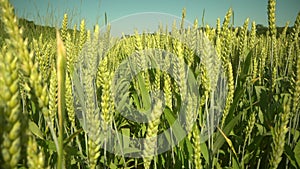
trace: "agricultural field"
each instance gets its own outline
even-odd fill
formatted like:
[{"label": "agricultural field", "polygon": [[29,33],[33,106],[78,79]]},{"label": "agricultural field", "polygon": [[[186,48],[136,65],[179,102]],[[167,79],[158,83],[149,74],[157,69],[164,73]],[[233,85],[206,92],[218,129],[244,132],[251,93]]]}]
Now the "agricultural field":
[{"label": "agricultural field", "polygon": [[65,14],[60,28],[43,27],[18,18],[8,0],[0,0],[0,42],[1,46],[0,59],[0,168],[58,168],[92,168],[175,168],[232,168],[236,169],[277,168],[295,169],[300,168],[300,53],[300,12],[296,18],[296,21],[279,30],[276,26],[276,0],[268,0],[268,25],[266,33],[258,33],[255,21],[246,19],[242,27],[233,27],[232,22],[233,9],[229,9],[222,21],[216,18],[216,28],[199,26],[197,19],[192,27],[183,27],[187,11],[182,10],[182,22],[169,28],[161,25],[155,33],[136,32],[132,35],[119,38],[110,36],[110,24],[103,32],[97,24],[93,30],[88,30],[84,19],[79,26],[71,25],[75,29],[70,29],[68,14]]}]

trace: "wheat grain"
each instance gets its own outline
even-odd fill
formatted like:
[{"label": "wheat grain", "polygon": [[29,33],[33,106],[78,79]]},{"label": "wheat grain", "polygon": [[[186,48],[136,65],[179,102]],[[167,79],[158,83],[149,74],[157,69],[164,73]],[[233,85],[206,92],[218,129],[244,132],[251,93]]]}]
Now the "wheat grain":
[{"label": "wheat grain", "polygon": [[144,145],[144,153],[143,151],[144,165],[145,169],[149,169],[152,160],[152,156],[156,153],[157,139],[156,137],[158,132],[158,128],[160,121],[160,117],[162,113],[162,101],[158,99],[156,103],[154,103],[151,113],[151,116],[149,120],[146,136],[146,139]]},{"label": "wheat grain", "polygon": [[294,25],[293,32],[293,37],[295,44],[296,50],[296,54],[299,54],[297,55],[296,56],[296,71],[295,73],[296,77],[295,86],[295,90],[293,96],[293,100],[292,105],[293,103],[292,111],[295,116],[297,115],[297,109],[299,108],[300,92],[300,54],[299,45],[296,43],[299,42],[298,38],[300,30],[300,12],[299,12]]},{"label": "wheat grain", "polygon": [[2,103],[3,108],[3,112],[1,112],[3,117],[4,124],[1,124],[1,127],[3,127],[2,135],[3,139],[1,146],[0,144],[2,157],[5,163],[1,164],[3,168],[16,168],[20,157],[21,147],[21,131],[22,133],[21,124],[21,117],[20,100],[18,84],[17,61],[18,61],[17,57],[14,57],[9,48],[4,54],[0,54],[0,71],[2,75],[0,79],[1,88],[0,97],[4,102]]},{"label": "wheat grain", "polygon": [[68,117],[71,123],[71,125],[74,129],[76,128],[75,119],[75,113],[73,95],[71,80],[68,74],[67,73],[66,80],[66,97],[65,95],[66,103],[66,108]]},{"label": "wheat grain", "polygon": [[51,121],[52,124],[54,124],[54,120],[56,116],[57,112],[57,105],[58,99],[57,101],[58,95],[58,86],[57,75],[56,71],[57,71],[54,67],[51,72],[49,88],[49,117]]},{"label": "wheat grain", "polygon": [[281,115],[280,116],[280,120],[277,121],[274,128],[272,130],[272,135],[273,141],[271,146],[272,148],[271,156],[269,160],[270,164],[270,168],[275,169],[277,168],[282,158],[282,155],[284,151],[285,139],[286,134],[288,131],[287,125],[289,121],[290,115],[290,100],[288,97],[287,100],[284,100],[283,107],[283,111]]},{"label": "wheat grain", "polygon": [[247,41],[248,35],[247,37],[248,27],[249,19],[248,17],[245,21],[241,30],[240,40],[239,47],[239,56],[241,60],[245,60],[244,59],[245,46],[247,45]]},{"label": "wheat grain", "polygon": [[66,14],[64,14],[62,24],[61,33],[60,31],[62,41],[65,42],[67,37],[67,32],[68,34],[67,30],[68,32],[68,15]]},{"label": "wheat grain", "polygon": [[171,110],[173,109],[172,102],[172,96],[173,96],[172,92],[171,83],[171,78],[169,74],[168,76],[168,74],[164,72],[163,75],[164,79],[163,77],[164,80],[163,81],[164,85],[163,88],[166,106],[168,106],[170,109]]},{"label": "wheat grain", "polygon": [[268,0],[268,20],[270,35],[271,37],[275,36],[276,37],[277,30],[276,29],[276,18],[275,14],[276,0]]},{"label": "wheat grain", "polygon": [[202,169],[202,165],[201,162],[202,164],[201,155],[201,150],[200,143],[201,139],[200,138],[200,134],[199,129],[197,125],[195,125],[192,133],[193,134],[193,138],[194,152],[194,161],[195,169]]},{"label": "wheat grain", "polygon": [[44,161],[44,156],[43,152],[39,149],[38,145],[34,137],[30,136],[28,140],[27,153],[27,164],[29,169],[44,168],[45,168]]},{"label": "wheat grain", "polygon": [[226,118],[228,114],[230,106],[233,100],[234,92],[234,83],[233,74],[232,65],[230,61],[231,47],[232,44],[231,43],[232,37],[230,32],[227,26],[229,22],[229,19],[231,15],[231,8],[226,15],[222,28],[223,30],[221,38],[222,44],[224,45],[224,49],[222,51],[222,58],[224,66],[226,69],[227,78],[228,82],[228,92],[226,100],[225,108],[224,109],[223,116],[221,124],[221,127],[223,127],[225,123]]}]

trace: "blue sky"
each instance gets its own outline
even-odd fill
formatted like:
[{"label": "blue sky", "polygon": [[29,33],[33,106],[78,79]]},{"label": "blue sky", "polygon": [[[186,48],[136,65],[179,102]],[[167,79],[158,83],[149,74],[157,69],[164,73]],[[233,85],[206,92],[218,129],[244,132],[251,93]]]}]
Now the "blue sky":
[{"label": "blue sky", "polygon": [[[126,32],[135,28],[139,30],[142,29],[156,29],[159,23],[162,23],[163,25],[171,23],[175,19],[180,22],[181,12],[185,6],[187,12],[186,19],[192,23],[197,17],[200,25],[202,22],[203,9],[205,12],[204,23],[214,27],[218,16],[222,21],[227,11],[230,7],[234,10],[235,26],[241,26],[246,18],[249,17],[251,22],[254,21],[258,24],[262,24],[267,26],[267,0],[11,0],[11,2],[15,8],[16,12],[19,17],[24,17],[34,21],[40,24],[56,26],[60,26],[61,21],[64,13],[68,14],[71,20],[71,28],[75,23],[78,25],[81,19],[85,19],[88,27],[90,30],[97,22],[100,26],[104,24],[104,13],[107,12],[108,21],[112,23],[112,28],[122,30]],[[277,20],[276,22],[278,26],[284,26],[287,21],[290,21],[290,25],[293,25],[298,12],[300,12],[300,0],[277,0],[276,14]]]}]

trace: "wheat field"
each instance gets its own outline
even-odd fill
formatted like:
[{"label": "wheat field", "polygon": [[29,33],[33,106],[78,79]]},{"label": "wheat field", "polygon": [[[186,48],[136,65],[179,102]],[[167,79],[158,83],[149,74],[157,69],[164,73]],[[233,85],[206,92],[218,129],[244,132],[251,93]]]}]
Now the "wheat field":
[{"label": "wheat field", "polygon": [[[79,25],[69,25],[68,14],[64,15],[61,27],[56,29],[56,33],[50,31],[29,29],[21,25],[8,0],[0,0],[0,7],[1,28],[6,31],[1,33],[0,72],[0,168],[6,169],[15,168],[127,168],[240,168],[244,169],[265,168],[282,168],[295,169],[300,168],[300,126],[299,122],[300,104],[300,12],[292,24],[288,23],[280,32],[276,25],[276,0],[268,0],[268,30],[262,34],[257,33],[256,23],[250,18],[246,19],[242,27],[234,27],[231,22],[233,10],[229,8],[221,24],[221,18],[216,18],[216,28],[200,27],[196,19],[192,27],[184,28],[185,9],[182,13],[182,22],[179,28],[175,24],[170,29],[161,25],[155,33],[149,34],[140,32],[120,38],[110,36],[110,25],[104,33],[97,24],[93,30],[87,30],[84,19]],[[132,109],[143,113],[132,113]]]}]

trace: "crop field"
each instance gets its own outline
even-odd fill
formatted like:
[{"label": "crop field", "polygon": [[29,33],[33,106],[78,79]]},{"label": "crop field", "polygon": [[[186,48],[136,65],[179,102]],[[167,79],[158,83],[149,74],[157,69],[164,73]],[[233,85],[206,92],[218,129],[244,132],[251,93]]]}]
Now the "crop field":
[{"label": "crop field", "polygon": [[296,169],[300,168],[300,38],[300,12],[293,23],[288,23],[280,31],[276,25],[276,0],[269,0],[267,8],[268,24],[266,33],[258,33],[255,21],[250,22],[251,18],[245,19],[243,27],[235,27],[232,23],[233,8],[228,10],[223,19],[216,18],[216,28],[199,26],[197,19],[191,27],[183,27],[187,11],[182,10],[182,21],[170,27],[159,26],[154,33],[137,32],[118,38],[110,35],[110,25],[106,24],[105,31],[96,24],[93,30],[87,30],[85,19],[78,25],[69,25],[70,18],[65,14],[60,28],[46,28],[30,26],[28,22],[23,22],[14,13],[13,7],[8,0],[0,0],[0,42],[1,46],[0,59],[0,169],[25,168],[55,168],[59,169],[130,168],[231,168],[238,169],[277,168]]}]

